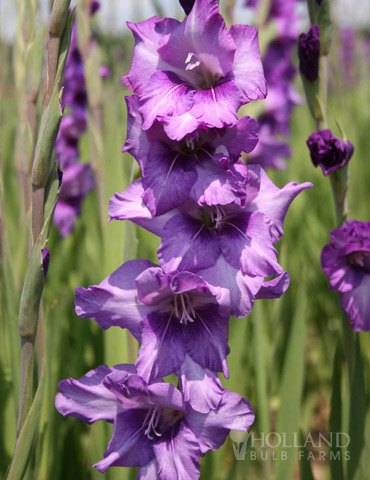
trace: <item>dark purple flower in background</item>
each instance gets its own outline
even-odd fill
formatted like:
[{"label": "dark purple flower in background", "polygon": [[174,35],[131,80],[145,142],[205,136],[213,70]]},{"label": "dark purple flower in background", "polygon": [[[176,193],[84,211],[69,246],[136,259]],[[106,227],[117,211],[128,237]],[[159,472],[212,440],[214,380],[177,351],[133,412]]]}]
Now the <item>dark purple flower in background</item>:
[{"label": "dark purple flower in background", "polygon": [[322,267],[330,282],[330,289],[340,292],[340,300],[342,306],[351,320],[351,326],[356,331],[370,331],[370,222],[361,222],[354,220],[349,220],[341,228],[333,230],[330,235],[331,244],[327,244],[324,248],[321,255],[321,261]]},{"label": "dark purple flower in background", "polygon": [[189,14],[195,2],[195,0],[179,0],[182,7],[187,15]]},{"label": "dark purple flower in background", "polygon": [[86,290],[82,288],[76,288],[76,313],[82,318],[93,318],[104,329],[115,326],[128,329],[141,343],[136,366],[140,375],[149,382],[180,370],[188,355],[198,365],[211,371],[222,371],[228,376],[226,357],[229,352],[228,343],[228,318],[220,314],[216,299],[205,282],[197,275],[186,271],[166,273],[158,266],[144,260],[134,260],[124,264],[98,286],[91,286]]},{"label": "dark purple flower in background", "polygon": [[74,163],[67,166],[63,173],[62,184],[58,201],[54,214],[54,222],[62,237],[65,237],[73,231],[77,219],[80,214],[83,201],[85,197],[95,186],[95,182],[93,173],[89,164]]},{"label": "dark purple flower in background", "polygon": [[182,23],[170,18],[159,19],[155,17],[137,24],[127,23],[135,38],[134,56],[130,72],[123,80],[140,98],[139,110],[143,117],[143,129],[148,130],[157,120],[163,123],[166,134],[173,140],[181,140],[187,135],[200,128],[221,128],[235,125],[238,120],[237,112],[240,106],[254,100],[266,98],[266,85],[260,56],[257,29],[244,25],[234,25],[228,30],[222,17],[216,0],[196,0],[190,13]]},{"label": "dark purple flower in background", "polygon": [[[137,374],[134,365],[118,365],[112,368],[101,366],[77,380],[70,378],[59,383],[60,392],[56,396],[55,402],[57,410],[64,416],[68,415],[79,418],[89,424],[99,420],[105,420],[114,424],[113,434],[103,460],[94,465],[102,473],[112,466],[140,467],[137,478],[170,480],[179,479],[198,479],[200,474],[200,465],[199,460],[208,450],[217,450],[225,441],[230,430],[246,431],[255,420],[250,403],[236,393],[229,392],[221,387],[215,400],[215,408],[204,413],[194,410],[191,396],[188,402],[185,395],[171,384],[160,382],[146,382]],[[186,391],[186,380],[182,380],[182,388]]]},{"label": "dark purple flower in background", "polygon": [[168,138],[165,133],[161,124],[157,122],[147,131],[142,130],[143,119],[138,109],[139,101],[138,96],[126,97],[128,112],[128,124],[127,139],[122,151],[128,151],[136,158],[142,170],[144,191],[143,200],[153,215],[161,215],[185,202],[189,198],[201,205],[227,204],[229,203],[244,204],[246,195],[243,187],[244,180],[234,166],[243,151],[250,152],[257,143],[258,123],[253,119],[246,116],[240,119],[233,127],[221,129],[198,130],[188,135],[181,141],[175,141]]},{"label": "dark purple flower in background", "polygon": [[48,272],[50,259],[50,252],[47,248],[43,248],[41,252],[42,260],[43,277],[45,281]]},{"label": "dark purple flower in background", "polygon": [[320,42],[320,30],[318,25],[312,25],[307,34],[303,33],[299,36],[298,45],[299,67],[302,74],[312,83],[318,79],[319,71]]},{"label": "dark purple flower in background", "polygon": [[325,176],[326,176],[335,170],[347,164],[353,155],[354,149],[353,144],[348,140],[346,142],[340,138],[333,135],[330,129],[323,130],[312,133],[306,142],[309,149],[312,162],[315,167],[320,166]]}]

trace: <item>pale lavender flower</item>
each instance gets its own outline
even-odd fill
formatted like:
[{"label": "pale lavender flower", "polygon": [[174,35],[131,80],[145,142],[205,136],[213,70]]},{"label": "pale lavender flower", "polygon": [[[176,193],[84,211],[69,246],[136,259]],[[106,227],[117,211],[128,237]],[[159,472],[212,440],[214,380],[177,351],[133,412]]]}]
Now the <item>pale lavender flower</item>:
[{"label": "pale lavender flower", "polygon": [[199,128],[220,128],[233,125],[238,121],[237,112],[240,106],[253,100],[266,98],[266,85],[259,50],[257,29],[244,25],[234,25],[228,30],[222,17],[216,0],[196,0],[190,13],[182,23],[170,18],[159,19],[155,17],[137,24],[127,23],[135,38],[135,44],[133,60],[130,72],[123,80],[140,98],[140,112],[144,117],[143,128],[147,131],[157,119],[163,123],[166,134],[172,139],[180,140]]},{"label": "pale lavender flower", "polygon": [[[132,467],[139,467],[138,480],[172,480],[176,479],[195,480],[199,478],[200,472],[199,460],[208,450],[217,450],[224,442],[230,430],[246,431],[254,420],[252,408],[248,401],[237,394],[221,388],[221,392],[217,392],[216,407],[204,413],[195,410],[191,395],[188,402],[183,393],[170,384],[159,382],[145,382],[136,372],[133,365],[118,365],[112,368],[101,366],[77,380],[70,378],[59,383],[60,392],[56,396],[55,404],[60,414],[76,417],[90,424],[100,420],[105,420],[114,424],[113,434],[103,459],[93,466],[103,473],[111,466]],[[187,388],[183,381],[182,387],[186,392]]]},{"label": "pale lavender flower", "polygon": [[186,271],[166,273],[159,267],[146,260],[133,260],[123,265],[99,285],[76,289],[76,312],[80,317],[93,319],[104,329],[115,326],[128,329],[141,343],[136,366],[140,375],[148,382],[176,372],[181,369],[187,355],[200,366],[211,371],[222,371],[228,377],[226,357],[229,352],[228,343],[228,318],[220,314],[217,301],[204,281],[197,275]]}]

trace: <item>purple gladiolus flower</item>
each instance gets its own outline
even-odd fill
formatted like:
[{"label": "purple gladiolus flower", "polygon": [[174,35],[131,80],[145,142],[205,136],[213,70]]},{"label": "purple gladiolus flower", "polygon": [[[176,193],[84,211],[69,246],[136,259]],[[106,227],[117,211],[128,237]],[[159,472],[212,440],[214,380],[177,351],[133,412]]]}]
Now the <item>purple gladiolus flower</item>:
[{"label": "purple gladiolus flower", "polygon": [[353,155],[354,149],[353,145],[349,140],[346,142],[332,134],[331,130],[327,129],[326,130],[318,131],[311,134],[306,143],[309,149],[312,162],[315,167],[320,166],[325,176],[326,176],[335,170],[347,164]]},{"label": "purple gladiolus flower", "polygon": [[62,414],[79,418],[89,424],[99,420],[105,420],[114,424],[113,434],[103,459],[93,466],[102,473],[112,466],[140,467],[137,479],[160,479],[164,480],[185,479],[199,479],[200,467],[199,459],[209,450],[217,450],[224,442],[231,429],[246,432],[255,419],[249,402],[237,394],[228,391],[220,387],[221,392],[217,396],[215,408],[204,413],[194,409],[191,396],[188,402],[183,392],[187,388],[182,381],[182,391],[178,391],[173,385],[161,382],[147,382],[137,374],[133,365],[118,365],[114,367],[101,366],[77,380],[70,378],[59,383],[60,392],[56,396],[55,402],[57,410]]},{"label": "purple gladiolus flower", "polygon": [[330,238],[332,243],[325,246],[321,255],[321,261],[322,267],[330,282],[330,289],[340,292],[340,298],[341,304],[351,320],[351,326],[356,331],[370,331],[370,222],[361,222],[354,220],[349,220],[341,228],[331,231]]},{"label": "purple gladiolus flower", "polygon": [[228,335],[228,318],[220,315],[217,302],[204,281],[193,273],[183,271],[167,274],[159,267],[146,260],[134,260],[124,264],[98,286],[92,286],[87,289],[76,288],[76,313],[82,318],[94,318],[103,329],[115,326],[128,329],[141,343],[136,365],[139,373],[145,380],[151,381],[178,371],[182,366],[187,355],[199,365],[212,371],[222,371],[228,376],[226,357],[229,352],[227,343]]},{"label": "purple gladiolus flower", "polygon": [[93,173],[89,164],[84,164],[76,163],[67,166],[64,170],[62,180],[62,185],[57,205],[54,214],[54,222],[63,237],[65,237],[72,232],[76,221],[80,214],[82,202],[86,195],[94,188],[95,182]]},{"label": "purple gladiolus flower", "polygon": [[318,79],[319,69],[320,43],[320,30],[318,25],[312,25],[310,29],[307,34],[303,33],[299,36],[298,46],[299,66],[301,72],[311,83],[316,81]]},{"label": "purple gladiolus flower", "polygon": [[190,13],[182,23],[170,18],[159,19],[155,17],[137,24],[127,23],[135,38],[135,44],[133,60],[130,72],[123,80],[140,98],[139,110],[143,117],[143,129],[148,130],[156,120],[162,122],[166,133],[172,140],[181,140],[187,135],[200,128],[218,128],[235,125],[238,120],[237,113],[240,106],[253,100],[266,98],[266,85],[259,50],[257,29],[243,25],[234,25],[228,30],[222,17],[216,0],[196,0]]},{"label": "purple gladiolus flower", "polygon": [[280,190],[270,181],[264,171],[258,166],[247,166],[240,163],[235,165],[245,180],[245,202],[243,206],[234,204],[207,206],[201,206],[190,200],[177,208],[161,216],[153,217],[142,200],[143,192],[142,179],[136,180],[123,194],[116,194],[110,201],[109,212],[111,219],[131,220],[156,234],[161,236],[162,242],[158,252],[160,262],[165,271],[186,270],[197,272],[206,282],[222,307],[222,312],[227,315],[244,316],[250,312],[253,302],[261,288],[268,288],[264,278],[276,274],[281,281],[277,282],[276,288],[287,287],[287,278],[277,260],[277,253],[273,246],[283,234],[283,222],[290,203],[303,189],[313,186],[309,183],[300,184],[290,183]]},{"label": "purple gladiolus flower", "polygon": [[153,215],[160,215],[182,204],[189,198],[201,205],[225,204],[230,203],[243,204],[246,195],[243,186],[244,179],[240,175],[234,166],[239,158],[242,151],[249,152],[254,148],[258,141],[257,137],[258,125],[256,121],[249,117],[243,117],[233,127],[221,129],[198,130],[188,135],[180,142],[169,139],[164,132],[162,126],[157,122],[147,131],[142,130],[142,117],[137,108],[139,101],[137,96],[126,97],[128,112],[128,129],[127,140],[122,151],[128,151],[137,159],[143,174],[143,200]]}]

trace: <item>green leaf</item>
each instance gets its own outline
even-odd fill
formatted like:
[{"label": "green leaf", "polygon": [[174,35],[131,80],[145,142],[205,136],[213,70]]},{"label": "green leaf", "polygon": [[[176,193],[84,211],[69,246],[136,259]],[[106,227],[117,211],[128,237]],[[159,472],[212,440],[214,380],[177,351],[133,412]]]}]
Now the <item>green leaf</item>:
[{"label": "green leaf", "polygon": [[361,454],[365,443],[365,423],[367,407],[366,395],[364,381],[364,373],[360,346],[359,335],[356,333],[355,354],[355,362],[353,371],[350,398],[350,406],[349,427],[350,443],[348,447],[350,455],[347,468],[346,477],[349,480],[354,479],[360,463]]},{"label": "green leaf", "polygon": [[19,437],[16,447],[14,455],[7,478],[7,480],[22,480],[24,476],[38,433],[42,410],[43,399],[45,387],[45,374],[43,369],[38,388],[33,402]]},{"label": "green leaf", "polygon": [[280,394],[281,404],[277,421],[277,433],[286,438],[285,447],[282,442],[276,449],[276,467],[275,480],[288,480],[292,478],[296,461],[296,454],[295,437],[299,428],[303,387],[304,382],[305,362],[306,326],[305,318],[306,308],[306,298],[301,288],[297,294],[296,304],[297,306],[291,327],[291,331],[288,342],[280,388]]},{"label": "green leaf", "polygon": [[308,451],[305,445],[305,440],[301,432],[300,453],[300,480],[314,480],[314,477],[312,472],[310,460]]},{"label": "green leaf", "polygon": [[[341,383],[342,359],[341,340],[338,340],[337,346],[333,362],[332,385],[331,408],[329,422],[330,432],[336,433],[342,431],[342,406]],[[341,447],[336,444],[336,442],[333,442],[330,451],[330,464],[331,478],[337,480],[344,480],[342,457]]]}]

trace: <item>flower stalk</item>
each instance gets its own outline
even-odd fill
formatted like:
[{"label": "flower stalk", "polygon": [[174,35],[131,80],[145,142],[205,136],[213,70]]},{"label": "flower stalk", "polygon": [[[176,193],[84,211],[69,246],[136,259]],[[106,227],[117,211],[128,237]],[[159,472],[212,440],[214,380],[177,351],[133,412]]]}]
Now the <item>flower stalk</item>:
[{"label": "flower stalk", "polygon": [[[305,89],[308,104],[312,115],[316,123],[317,130],[321,131],[327,128],[327,100],[328,78],[328,55],[330,48],[332,33],[332,24],[329,0],[323,0],[321,3],[316,0],[307,0],[308,10],[311,24],[319,27],[319,66],[318,79],[309,85],[309,80],[302,75],[302,78]],[[348,165],[347,165],[330,173],[330,180],[333,196],[336,218],[337,228],[341,227],[347,219],[348,213],[347,203],[348,175]],[[354,334],[351,328],[350,323],[344,310],[339,303],[339,305],[342,327],[342,334],[349,381],[351,382],[352,369],[354,350]]]},{"label": "flower stalk", "polygon": [[55,173],[50,176],[52,154],[62,115],[60,104],[60,83],[69,47],[70,29],[70,21],[66,29],[68,15],[69,1],[63,0],[55,0],[51,17],[49,32],[48,70],[44,90],[43,113],[35,150],[32,173],[32,231],[33,245],[29,267],[23,287],[19,313],[19,332],[21,339],[21,377],[20,396],[17,431],[18,438],[31,407],[33,396],[33,372],[34,350],[39,314],[39,310],[44,282],[44,276],[42,250],[46,245],[53,214],[59,193],[59,182]]}]

